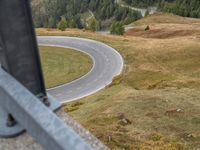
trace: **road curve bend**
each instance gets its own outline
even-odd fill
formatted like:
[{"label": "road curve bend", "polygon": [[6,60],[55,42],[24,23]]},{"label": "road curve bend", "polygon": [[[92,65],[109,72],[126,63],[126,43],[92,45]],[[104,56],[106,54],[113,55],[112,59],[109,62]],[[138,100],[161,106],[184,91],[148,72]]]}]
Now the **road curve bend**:
[{"label": "road curve bend", "polygon": [[81,98],[85,97],[94,93],[100,90],[112,82],[113,77],[117,76],[118,75],[122,72],[123,66],[123,60],[120,54],[114,49],[103,43],[96,41],[93,40],[74,37],[49,36],[40,36],[39,35],[38,40],[39,45],[53,46],[58,47],[70,48],[83,52],[87,54],[92,58],[93,62],[93,66],[91,70],[85,75],[80,78],[69,83],[64,84],[47,90],[48,92],[62,103],[64,103],[80,99]]}]

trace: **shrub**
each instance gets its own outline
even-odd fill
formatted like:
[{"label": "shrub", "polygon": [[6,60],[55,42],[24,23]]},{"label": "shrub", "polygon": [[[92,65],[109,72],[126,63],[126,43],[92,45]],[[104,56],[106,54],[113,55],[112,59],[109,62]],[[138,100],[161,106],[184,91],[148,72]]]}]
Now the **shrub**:
[{"label": "shrub", "polygon": [[147,10],[145,13],[145,17],[149,15],[149,11]]},{"label": "shrub", "polygon": [[58,29],[62,31],[64,31],[68,26],[68,24],[65,18],[63,17],[61,17],[61,19],[57,26]]},{"label": "shrub", "polygon": [[112,24],[110,28],[110,33],[112,34],[119,35],[123,35],[125,31],[124,26],[123,28],[123,23],[119,22],[116,22]]},{"label": "shrub", "polygon": [[149,24],[145,29],[145,31],[151,30],[150,29]]},{"label": "shrub", "polygon": [[94,18],[90,21],[88,29],[94,32],[100,29],[100,23]]}]

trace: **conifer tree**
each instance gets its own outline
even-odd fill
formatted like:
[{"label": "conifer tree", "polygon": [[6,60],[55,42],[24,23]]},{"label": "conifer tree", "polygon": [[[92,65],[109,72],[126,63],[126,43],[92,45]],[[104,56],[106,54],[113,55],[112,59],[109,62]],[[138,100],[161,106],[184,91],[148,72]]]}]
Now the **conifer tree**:
[{"label": "conifer tree", "polygon": [[61,19],[57,26],[58,29],[62,31],[64,31],[68,26],[68,24],[65,18],[66,17],[61,17]]}]

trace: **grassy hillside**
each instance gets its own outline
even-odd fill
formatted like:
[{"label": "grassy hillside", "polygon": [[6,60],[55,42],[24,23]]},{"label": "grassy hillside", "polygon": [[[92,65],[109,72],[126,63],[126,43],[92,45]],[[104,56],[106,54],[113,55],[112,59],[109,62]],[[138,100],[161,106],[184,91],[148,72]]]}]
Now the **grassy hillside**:
[{"label": "grassy hillside", "polygon": [[41,46],[40,49],[42,64],[46,86],[49,88],[49,87],[53,87],[62,84],[67,83],[81,77],[82,76],[89,72],[92,66],[92,61],[90,57],[85,54],[71,49],[63,48],[51,47]]},{"label": "grassy hillside", "polygon": [[[101,41],[117,49],[122,55],[125,61],[124,70],[122,74],[114,79],[112,84],[105,89],[93,95],[76,102],[68,104],[63,107],[63,111],[67,112],[82,124],[101,140],[112,149],[128,149],[126,150],[150,149],[177,150],[192,149],[197,150],[200,146],[200,67],[200,38],[197,34],[174,37],[166,37],[162,39],[158,38],[147,38],[140,36],[115,36],[107,35],[107,36],[79,30],[69,30],[62,32],[55,30],[38,29],[37,32],[40,35],[52,35],[75,36],[89,38]],[[184,24],[187,26],[190,24]]]},{"label": "grassy hillside", "polygon": [[176,24],[174,23],[181,24],[187,24],[200,23],[200,19],[191,18],[187,17],[183,17],[179,16],[169,13],[166,13],[158,12],[152,15],[149,15],[144,18],[141,19],[135,22],[134,23],[134,24],[139,25],[145,24],[146,23],[150,24],[165,23],[169,23],[169,24],[173,23]]},{"label": "grassy hillside", "polygon": [[[125,34],[131,36],[136,36],[148,38],[170,38],[184,36],[196,36],[200,35],[200,19],[197,19],[182,17],[167,13],[156,13],[156,14],[148,16],[135,22],[128,26],[134,27]],[[145,31],[145,29],[149,24],[150,29],[149,31]]]}]

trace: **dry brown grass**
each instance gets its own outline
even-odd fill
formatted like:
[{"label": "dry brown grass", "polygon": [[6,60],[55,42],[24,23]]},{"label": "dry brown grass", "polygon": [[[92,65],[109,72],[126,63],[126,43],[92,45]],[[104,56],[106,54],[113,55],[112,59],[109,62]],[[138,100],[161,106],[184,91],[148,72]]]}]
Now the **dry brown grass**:
[{"label": "dry brown grass", "polygon": [[148,23],[149,24],[165,23],[174,24],[189,24],[200,23],[200,20],[199,19],[184,17],[178,16],[173,14],[167,13],[157,12],[159,13],[156,13],[152,15],[150,15],[144,18],[133,23],[133,24],[138,25],[143,25]]},{"label": "dry brown grass", "polygon": [[[183,37],[187,36],[200,35],[200,19],[195,19],[177,16],[172,14],[162,13],[156,13],[158,14],[151,15],[144,18],[138,21],[134,22],[133,27],[133,28],[128,31],[125,35],[130,36],[135,36],[149,38],[162,38],[162,39],[166,38]],[[148,24],[150,26],[150,30],[146,31],[143,29],[145,29]]]},{"label": "dry brown grass", "polygon": [[[154,26],[150,26],[151,29],[148,31],[144,31],[145,26],[143,29],[141,29],[135,28],[131,29],[126,33],[125,34],[125,35],[130,36],[136,36],[148,38],[158,38],[162,39],[169,38],[178,37],[189,36],[196,35],[200,35],[200,29],[196,30],[188,29],[190,28],[186,29],[178,29],[178,28],[173,30],[172,28],[166,27],[162,27],[161,29],[161,25],[158,27]],[[178,25],[173,25],[176,26]]]}]

